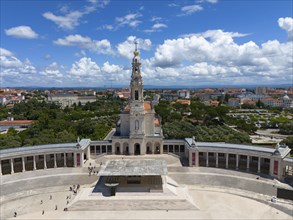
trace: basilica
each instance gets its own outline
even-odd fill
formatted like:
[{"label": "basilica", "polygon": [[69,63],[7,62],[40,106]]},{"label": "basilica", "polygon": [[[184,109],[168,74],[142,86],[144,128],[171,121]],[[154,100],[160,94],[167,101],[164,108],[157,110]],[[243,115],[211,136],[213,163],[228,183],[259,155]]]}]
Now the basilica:
[{"label": "basilica", "polygon": [[142,155],[148,153],[158,153],[162,152],[162,138],[163,140],[162,132],[159,121],[155,116],[154,106],[149,102],[144,100],[143,91],[143,82],[141,72],[141,64],[139,54],[139,52],[136,47],[134,52],[134,56],[132,60],[132,72],[130,84],[130,99],[128,104],[120,115],[120,119],[117,126],[115,134],[112,137],[112,145],[114,148],[115,153],[128,154],[133,155],[131,154]]},{"label": "basilica", "polygon": [[283,145],[277,145],[275,149],[271,148],[249,145],[209,142],[197,142],[195,138],[187,137],[183,139],[165,139],[160,125],[160,120],[156,116],[153,104],[144,100],[143,92],[144,93],[139,52],[136,45],[132,61],[132,71],[130,85],[130,97],[127,105],[120,114],[120,118],[115,129],[114,127],[103,140],[79,139],[78,137],[77,143],[64,143],[34,146],[15,148],[0,150],[0,175],[12,174],[16,172],[24,172],[30,170],[44,169],[62,167],[83,167],[87,160],[102,157],[106,155],[123,155],[168,154],[179,158],[184,166],[197,167],[202,166],[237,170],[245,172],[260,173],[282,180],[289,178],[293,178],[293,159],[290,155],[290,147]]}]

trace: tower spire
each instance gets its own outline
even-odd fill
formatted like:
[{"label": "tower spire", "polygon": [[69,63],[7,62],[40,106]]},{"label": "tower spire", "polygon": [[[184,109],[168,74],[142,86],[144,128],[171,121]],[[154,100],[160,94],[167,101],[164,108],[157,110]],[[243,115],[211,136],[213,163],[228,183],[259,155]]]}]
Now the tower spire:
[{"label": "tower spire", "polygon": [[135,39],[134,45],[135,43],[135,51],[137,51],[137,47],[138,43]]}]

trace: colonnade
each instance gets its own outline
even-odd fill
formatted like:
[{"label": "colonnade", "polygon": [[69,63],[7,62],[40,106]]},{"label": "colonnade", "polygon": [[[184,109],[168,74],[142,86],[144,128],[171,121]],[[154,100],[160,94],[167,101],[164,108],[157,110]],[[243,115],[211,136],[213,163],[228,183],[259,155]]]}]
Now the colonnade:
[{"label": "colonnade", "polygon": [[90,153],[96,155],[104,153],[112,153],[112,145],[91,145],[90,148]]},{"label": "colonnade", "polygon": [[163,153],[169,153],[180,154],[185,152],[185,145],[183,144],[164,144],[163,147]]},{"label": "colonnade", "polygon": [[[239,160],[240,154],[230,154],[231,155],[235,155],[235,169],[238,170],[239,168]],[[246,170],[248,171],[250,168],[250,157],[252,157],[253,156],[245,155],[241,155],[246,157]],[[258,162],[257,168],[257,172],[260,173],[261,171],[261,164],[262,157],[256,157]],[[225,153],[225,168],[229,168],[229,153]],[[210,158],[208,154],[213,152],[205,152],[206,156],[205,155],[206,163],[206,167],[210,166],[209,165]],[[215,167],[219,167],[219,153],[217,152],[215,152],[215,160],[216,162]],[[269,159],[267,158],[262,158],[265,159]],[[231,165],[231,162],[230,163]]]},{"label": "colonnade", "polygon": [[[73,167],[82,166],[83,162],[83,153],[80,153],[82,154],[74,152],[69,153],[57,153],[43,154],[39,154],[27,156],[22,156],[20,157],[18,156],[7,159],[1,159],[0,162],[0,175],[2,175],[4,170],[8,168],[9,168],[8,162],[10,165],[10,174],[12,174],[16,172],[15,168],[19,168],[16,170],[22,170],[18,172],[23,172],[31,170],[44,169],[50,168],[65,167]],[[78,161],[77,157],[80,157]],[[21,167],[18,166],[21,165]],[[48,157],[49,154],[49,159]],[[79,164],[78,163],[79,160]]]},{"label": "colonnade", "polygon": [[253,171],[259,173],[264,173],[269,174],[270,168],[270,158],[266,157],[254,156],[234,153],[230,153],[208,152],[198,152],[198,163],[196,164],[191,164],[191,165],[211,167],[217,167],[217,168],[221,166],[223,168],[230,169],[228,168],[239,170],[239,169],[249,171]]}]

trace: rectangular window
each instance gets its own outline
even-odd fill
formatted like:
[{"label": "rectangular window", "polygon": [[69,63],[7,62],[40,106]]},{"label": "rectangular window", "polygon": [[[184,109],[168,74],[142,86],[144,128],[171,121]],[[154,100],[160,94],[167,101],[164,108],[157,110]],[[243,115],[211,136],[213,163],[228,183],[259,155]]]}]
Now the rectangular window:
[{"label": "rectangular window", "polygon": [[163,145],[163,152],[166,153],[168,152],[168,145]]},{"label": "rectangular window", "polygon": [[185,152],[185,148],[184,145],[180,145],[180,152]]},{"label": "rectangular window", "polygon": [[135,90],[135,100],[138,100],[138,92],[139,91]]}]

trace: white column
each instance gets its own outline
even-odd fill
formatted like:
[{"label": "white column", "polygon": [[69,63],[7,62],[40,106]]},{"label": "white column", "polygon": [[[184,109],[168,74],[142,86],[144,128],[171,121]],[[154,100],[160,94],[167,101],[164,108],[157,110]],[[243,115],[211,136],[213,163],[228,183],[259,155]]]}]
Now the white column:
[{"label": "white column", "polygon": [[257,173],[260,173],[261,171],[261,157],[258,157],[258,168]]},{"label": "white column", "polygon": [[250,159],[248,154],[247,157],[247,169],[246,167],[247,171],[249,171],[249,167]]},{"label": "white column", "polygon": [[216,167],[218,167],[218,151],[216,154]]},{"label": "white column", "polygon": [[155,146],[152,146],[151,149],[152,154],[154,154],[155,148]]},{"label": "white column", "polygon": [[24,157],[22,157],[22,172],[25,172],[25,164]]},{"label": "white column", "polygon": [[15,159],[11,158],[10,160],[11,164],[11,174],[15,173],[14,172],[14,161],[13,160]]},{"label": "white column", "polygon": [[228,168],[228,167],[229,159],[228,161],[229,157],[229,155],[230,154],[226,153],[226,168]]},{"label": "white column", "polygon": [[64,153],[64,167],[66,167],[67,166],[66,161],[66,153]]},{"label": "white column", "polygon": [[209,165],[209,152],[206,152],[206,167],[210,166]]},{"label": "white column", "polygon": [[58,168],[57,167],[56,154],[54,154],[54,168]]},{"label": "white column", "polygon": [[[90,158],[90,147],[92,146],[88,146],[87,150],[86,159],[89,160]],[[106,148],[107,150],[107,147]]]},{"label": "white column", "polygon": [[33,170],[36,170],[36,165],[35,154],[33,157]]},{"label": "white column", "polygon": [[44,169],[47,169],[46,158],[46,154],[44,154]]},{"label": "white column", "polygon": [[240,155],[236,154],[236,170],[240,169],[239,168],[239,156]]},{"label": "white column", "polygon": [[0,177],[2,174],[2,164],[0,159]]},{"label": "white column", "polygon": [[[123,152],[123,145],[120,145],[120,153],[122,156]],[[101,148],[102,150],[102,147]],[[102,152],[101,151],[101,153],[102,153]]]},{"label": "white column", "polygon": [[96,149],[96,147],[98,146],[94,145],[94,154],[96,155],[97,154]]},{"label": "white column", "polygon": [[80,166],[83,167],[84,163],[84,152],[81,152],[80,155]]}]

